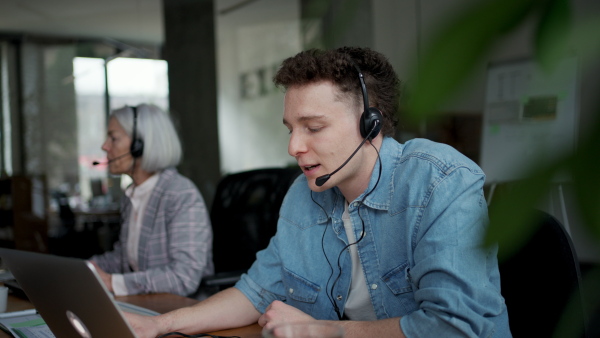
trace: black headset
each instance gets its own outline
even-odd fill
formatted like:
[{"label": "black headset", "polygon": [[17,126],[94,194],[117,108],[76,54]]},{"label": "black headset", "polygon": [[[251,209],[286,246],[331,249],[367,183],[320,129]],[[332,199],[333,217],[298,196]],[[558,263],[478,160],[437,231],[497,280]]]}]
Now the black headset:
[{"label": "black headset", "polygon": [[137,137],[137,106],[132,106],[131,108],[133,112],[133,121],[132,142],[130,148],[130,153],[133,158],[138,158],[142,156],[144,148],[144,144],[143,140]]},{"label": "black headset", "polygon": [[364,110],[361,116],[360,121],[360,133],[363,138],[368,138],[370,141],[377,136],[381,129],[381,125],[383,117],[381,111],[377,108],[373,107],[369,107],[368,95],[366,86],[363,75],[360,69],[356,63],[351,62],[357,71],[359,76],[363,98],[364,106]]}]

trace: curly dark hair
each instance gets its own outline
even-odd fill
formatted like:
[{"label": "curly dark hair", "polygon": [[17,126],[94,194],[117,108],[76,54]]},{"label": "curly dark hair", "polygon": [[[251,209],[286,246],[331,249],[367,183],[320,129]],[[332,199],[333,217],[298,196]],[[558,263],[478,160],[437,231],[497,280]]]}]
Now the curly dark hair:
[{"label": "curly dark hair", "polygon": [[384,55],[368,48],[348,47],[342,47],[337,49],[327,50],[309,49],[283,61],[273,80],[275,85],[286,90],[293,86],[299,86],[322,81],[329,81],[336,85],[341,95],[346,95],[358,104],[363,102],[360,83],[355,65],[359,67],[365,79],[370,107],[377,107],[383,114],[382,135],[393,136],[397,123],[396,113],[399,107],[400,82],[392,66]]}]

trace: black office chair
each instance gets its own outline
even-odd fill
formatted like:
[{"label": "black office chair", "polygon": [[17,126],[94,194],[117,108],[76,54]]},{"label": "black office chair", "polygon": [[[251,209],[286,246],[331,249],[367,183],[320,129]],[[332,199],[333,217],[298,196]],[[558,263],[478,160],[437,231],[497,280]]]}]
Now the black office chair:
[{"label": "black office chair", "polygon": [[569,303],[573,302],[569,308],[573,327],[577,325],[584,331],[586,324],[583,302],[580,289],[581,279],[579,265],[575,250],[569,235],[562,226],[553,216],[538,210],[534,210],[536,220],[539,226],[533,235],[521,249],[504,261],[499,262],[499,266],[501,278],[501,292],[505,299],[508,310],[510,327],[514,337],[552,337],[558,327],[559,322]]},{"label": "black office chair", "polygon": [[300,168],[267,168],[248,171],[227,175],[219,182],[211,210],[211,219],[214,237],[213,242],[213,258],[215,266],[215,275],[203,278],[200,288],[211,293],[233,285],[240,277],[242,273],[246,272],[254,261],[257,252],[265,248],[276,231],[280,207],[289,187],[301,172]]},{"label": "black office chair", "polygon": [[58,214],[60,221],[60,226],[56,227],[48,237],[48,252],[55,255],[80,258],[87,258],[100,252],[100,247],[98,244],[98,238],[96,232],[87,229],[79,230],[76,229],[76,216],[69,203],[67,194],[59,191],[53,191],[51,195],[58,207]]}]

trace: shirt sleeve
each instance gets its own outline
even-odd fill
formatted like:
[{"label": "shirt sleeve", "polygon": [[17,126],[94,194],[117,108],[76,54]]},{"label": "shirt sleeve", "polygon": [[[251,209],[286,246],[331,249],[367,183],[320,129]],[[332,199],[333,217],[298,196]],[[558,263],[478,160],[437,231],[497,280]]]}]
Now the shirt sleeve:
[{"label": "shirt sleeve", "polygon": [[122,274],[112,274],[112,286],[115,296],[124,296],[128,295],[127,287],[126,287],[124,278]]},{"label": "shirt sleeve", "polygon": [[414,266],[410,269],[408,277],[414,290],[414,297],[420,309],[401,318],[401,327],[407,337],[439,336],[450,337],[474,337],[491,336],[496,328],[491,318],[499,316],[506,310],[497,285],[500,276],[497,270],[496,247],[484,248],[482,242],[487,224],[487,208],[482,190],[484,176],[472,173],[469,169],[459,168],[450,173],[435,187],[426,209],[423,213],[413,245]]}]

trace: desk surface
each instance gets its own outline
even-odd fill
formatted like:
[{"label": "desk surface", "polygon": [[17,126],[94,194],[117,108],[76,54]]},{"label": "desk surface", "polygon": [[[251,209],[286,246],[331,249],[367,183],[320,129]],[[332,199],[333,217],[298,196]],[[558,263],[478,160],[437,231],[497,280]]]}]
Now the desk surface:
[{"label": "desk surface", "polygon": [[[165,313],[175,309],[196,304],[198,301],[194,299],[171,294],[153,294],[151,295],[146,295],[124,296],[116,297],[117,300],[150,309],[160,313]],[[261,338],[261,332],[262,328],[257,324],[253,324],[245,327],[215,332],[215,334],[223,336],[238,336],[244,338]],[[7,312],[24,310],[34,308],[32,304],[28,301],[10,294],[7,301]],[[11,336],[0,330],[0,338],[10,338]]]}]

